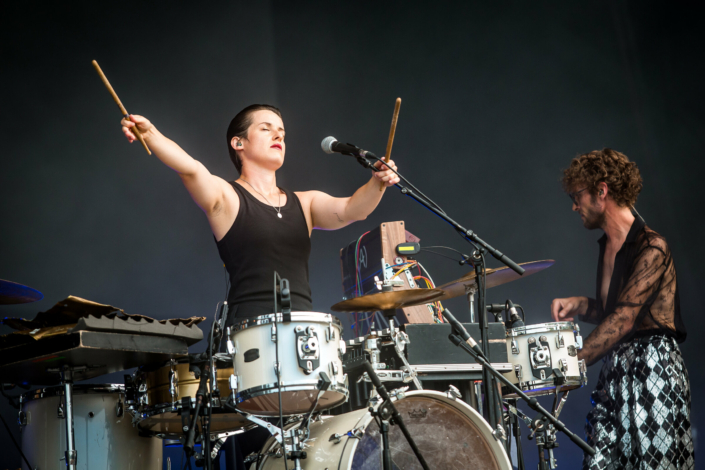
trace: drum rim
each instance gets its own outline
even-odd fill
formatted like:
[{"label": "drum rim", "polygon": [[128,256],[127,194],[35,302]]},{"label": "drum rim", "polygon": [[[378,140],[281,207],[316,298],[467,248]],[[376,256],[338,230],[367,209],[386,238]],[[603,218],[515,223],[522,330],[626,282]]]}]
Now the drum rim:
[{"label": "drum rim", "polygon": [[[291,312],[291,322],[312,322],[328,324],[332,324],[342,331],[342,321],[330,313],[307,311],[305,312]],[[272,313],[245,319],[235,323],[231,328],[233,333],[253,327],[270,324],[276,319],[276,323],[284,323],[282,317],[282,313],[276,314]]]},{"label": "drum rim", "polygon": [[[117,393],[125,394],[125,386],[122,384],[74,384],[72,387],[72,394],[75,395]],[[40,388],[24,394],[20,395],[20,403],[24,403],[45,398],[55,397],[64,395],[64,386],[60,385]]]},{"label": "drum rim", "polygon": [[550,322],[531,325],[527,325],[514,328],[510,328],[506,330],[506,337],[536,334],[545,332],[564,331],[570,330],[575,332],[575,323],[570,321],[565,321],[563,322]]},{"label": "drum rim", "polygon": [[[236,397],[236,403],[239,404],[247,400],[268,394],[277,393],[279,386],[275,383],[261,385],[237,392]],[[318,381],[313,382],[282,382],[281,392],[294,391],[302,391],[317,390]],[[327,391],[342,393],[347,401],[349,397],[349,390],[338,382],[332,383]],[[333,407],[340,403],[336,403]]]},{"label": "drum rim", "polygon": [[[155,408],[144,409],[138,412],[138,418],[136,422],[137,427],[142,431],[155,437],[162,438],[170,436],[179,436],[183,435],[183,432],[167,432],[165,433],[153,431],[142,426],[142,422],[150,418],[166,413],[175,413],[181,411],[182,408],[180,400],[171,404],[161,405],[153,405]],[[244,432],[252,429],[258,425],[249,421],[247,426],[223,431],[224,432]],[[213,411],[225,410],[223,414],[242,414],[241,412],[237,411],[226,410],[222,407],[214,407]],[[195,404],[195,398],[191,398],[191,402]],[[212,432],[211,434],[220,434]],[[217,414],[222,414],[218,412]]]}]

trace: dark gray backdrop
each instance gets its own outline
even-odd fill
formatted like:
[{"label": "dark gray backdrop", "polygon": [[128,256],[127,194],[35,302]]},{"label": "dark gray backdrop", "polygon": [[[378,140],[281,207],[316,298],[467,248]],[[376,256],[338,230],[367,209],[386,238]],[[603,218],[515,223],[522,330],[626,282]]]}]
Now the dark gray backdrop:
[{"label": "dark gray backdrop", "polygon": [[[188,4],[100,2],[8,5],[3,8],[2,47],[2,166],[0,172],[0,277],[33,286],[46,295],[40,303],[0,308],[1,316],[32,316],[70,294],[159,318],[212,314],[224,294],[223,268],[206,221],[173,172],[120,135],[118,111],[89,63],[97,58],[130,112],[145,115],[214,173],[230,180],[237,177],[226,152],[225,131],[232,116],[248,103],[267,102],[282,108],[289,150],[278,183],[295,190],[319,189],[341,197],[350,194],[369,177],[352,159],[322,154],[318,142],[329,134],[383,154],[395,97],[403,99],[393,156],[404,174],[459,221],[518,261],[556,259],[555,267],[533,277],[488,291],[488,301],[502,302],[509,297],[526,307],[530,323],[550,322],[549,305],[554,296],[594,295],[598,232],[585,231],[559,186],[560,171],[578,153],[610,146],[637,160],[646,184],[637,206],[649,225],[666,236],[675,256],[689,340],[681,346],[692,378],[694,432],[705,423],[705,410],[698,399],[705,382],[697,345],[702,326],[703,224],[699,217],[703,138],[701,34],[696,12],[673,3],[615,2],[480,2],[432,3],[392,2],[307,3],[274,1]],[[372,216],[337,232],[314,232],[310,271],[315,309],[324,311],[341,298],[338,249],[382,221],[401,220],[427,245],[445,244],[469,250],[453,231],[408,198],[391,189]],[[562,418],[580,435],[599,368],[589,368],[589,385],[571,395]],[[425,255],[420,258],[439,284],[468,271],[451,262]],[[563,436],[557,454],[561,468],[578,468],[582,453]],[[19,459],[2,432],[1,468],[17,468]],[[528,469],[536,466],[535,445],[525,440]],[[468,315],[462,300],[446,304],[461,316]],[[15,413],[3,402],[2,415],[14,423]]]}]

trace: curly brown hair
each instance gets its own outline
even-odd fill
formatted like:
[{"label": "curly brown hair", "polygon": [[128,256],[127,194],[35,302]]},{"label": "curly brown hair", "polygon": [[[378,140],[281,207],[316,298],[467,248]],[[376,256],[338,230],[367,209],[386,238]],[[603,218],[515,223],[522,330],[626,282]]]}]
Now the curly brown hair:
[{"label": "curly brown hair", "polygon": [[561,180],[563,188],[566,193],[574,191],[581,186],[587,187],[592,196],[597,194],[598,184],[602,182],[606,183],[609,189],[609,194],[620,207],[629,207],[634,205],[642,188],[642,179],[638,168],[635,162],[630,161],[628,157],[622,153],[609,148],[605,148],[601,150],[596,150],[573,158],[569,167],[563,171],[563,176]]}]

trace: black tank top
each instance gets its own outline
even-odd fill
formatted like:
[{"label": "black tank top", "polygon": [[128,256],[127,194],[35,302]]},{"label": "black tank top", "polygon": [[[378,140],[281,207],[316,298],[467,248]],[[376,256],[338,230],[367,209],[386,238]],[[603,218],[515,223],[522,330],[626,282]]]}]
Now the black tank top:
[{"label": "black tank top", "polygon": [[292,192],[282,188],[288,200],[281,208],[282,219],[278,217],[275,208],[260,201],[237,183],[230,182],[240,198],[240,209],[232,226],[223,238],[216,242],[220,256],[229,274],[231,285],[228,295],[230,310],[229,318],[257,316],[274,312],[274,270],[290,282],[292,310],[301,311],[311,311],[312,307],[309,281],[308,262],[311,246],[307,225],[299,198]]}]

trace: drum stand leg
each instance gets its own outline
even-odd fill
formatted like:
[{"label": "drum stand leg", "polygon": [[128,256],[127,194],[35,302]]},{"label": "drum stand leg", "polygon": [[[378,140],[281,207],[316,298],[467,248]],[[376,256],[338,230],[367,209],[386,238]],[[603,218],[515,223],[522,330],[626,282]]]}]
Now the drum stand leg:
[{"label": "drum stand leg", "polygon": [[75,446],[73,415],[72,388],[73,383],[71,371],[67,368],[61,371],[61,382],[64,387],[65,408],[65,412],[64,416],[66,425],[66,429],[67,449],[65,453],[65,461],[68,470],[76,470],[77,460],[77,452]]}]

